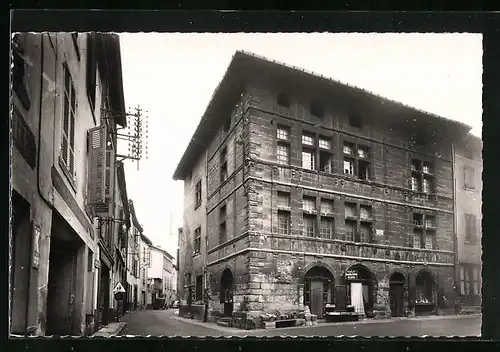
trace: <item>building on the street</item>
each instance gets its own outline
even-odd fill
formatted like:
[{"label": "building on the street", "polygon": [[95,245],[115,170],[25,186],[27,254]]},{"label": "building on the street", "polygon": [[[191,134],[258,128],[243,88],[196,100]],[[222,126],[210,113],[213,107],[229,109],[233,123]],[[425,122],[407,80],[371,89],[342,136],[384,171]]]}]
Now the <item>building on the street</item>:
[{"label": "building on the street", "polygon": [[148,272],[151,265],[151,246],[153,245],[151,240],[142,233],[139,240],[139,281],[138,285],[139,289],[139,305],[141,309],[145,309],[151,301],[152,297],[149,291],[148,278]]},{"label": "building on the street", "polygon": [[175,298],[174,271],[173,256],[164,249],[159,246],[152,245],[150,248],[151,250],[151,266],[148,270],[148,279],[151,287],[152,295],[151,303],[153,308],[161,308],[165,303],[170,304],[174,296]]},{"label": "building on the street", "polygon": [[184,218],[180,251],[179,287],[183,303],[193,300],[201,303],[205,286],[212,299],[209,306],[211,316],[231,316],[234,311],[273,311],[302,310],[306,305],[314,315],[323,316],[326,304],[333,303],[340,307],[350,304],[360,313],[370,317],[434,314],[450,309],[446,299],[453,292],[455,259],[453,166],[452,143],[471,130],[470,126],[428,113],[316,74],[244,52],[237,52],[215,92],[174,174],[174,180],[184,180]]},{"label": "building on the street", "polygon": [[[105,157],[104,143],[98,143],[109,137],[113,147],[111,133],[118,125],[126,125],[121,70],[120,45],[118,35],[63,33],[39,34],[23,33],[15,35],[13,40],[12,103],[12,235],[11,240],[12,265],[10,285],[11,305],[10,309],[11,333],[38,335],[84,335],[93,331],[97,323],[96,314],[102,295],[98,294],[103,285],[100,279],[111,263],[103,259],[110,244],[99,231],[99,204],[112,191],[104,185],[103,169],[97,169],[95,149],[99,149],[101,164]],[[102,108],[116,111],[114,118],[109,118]],[[90,140],[96,133],[102,138],[92,144]]]},{"label": "building on the street", "polygon": [[463,139],[456,143],[454,156],[455,186],[455,217],[457,240],[457,266],[456,275],[460,304],[464,307],[481,307],[481,252],[482,188],[482,140],[468,133]]},{"label": "building on the street", "polygon": [[134,205],[132,200],[129,198],[129,208],[131,219],[131,227],[128,236],[127,265],[127,284],[125,288],[128,303],[127,310],[134,310],[138,309],[140,301],[139,293],[140,275],[140,247],[141,235],[143,232],[143,227],[139,222],[136,214]]}]

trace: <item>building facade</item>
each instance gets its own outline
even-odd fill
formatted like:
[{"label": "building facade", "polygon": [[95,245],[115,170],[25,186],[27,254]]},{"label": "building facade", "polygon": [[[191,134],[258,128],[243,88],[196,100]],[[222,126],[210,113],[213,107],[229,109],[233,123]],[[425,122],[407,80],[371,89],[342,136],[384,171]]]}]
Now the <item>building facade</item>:
[{"label": "building facade", "polygon": [[313,314],[323,316],[326,304],[353,305],[357,311],[369,317],[435,314],[451,308],[446,298],[453,294],[455,257],[453,164],[452,142],[470,130],[469,126],[420,111],[360,89],[244,52],[236,52],[173,176],[184,181],[184,220],[180,243],[179,285],[183,302],[201,303],[205,287],[210,297],[210,315],[231,316],[234,311],[280,311],[310,309]]},{"label": "building facade", "polygon": [[100,278],[103,267],[100,260],[102,256],[102,240],[97,213],[96,200],[104,200],[104,182],[97,195],[94,181],[96,172],[91,137],[93,131],[103,131],[103,125],[112,129],[118,124],[124,125],[126,120],[119,117],[110,119],[103,115],[101,108],[124,112],[120,50],[118,37],[114,35],[78,34],[63,33],[41,34],[15,34],[13,41],[12,102],[12,209],[13,213],[11,245],[11,333],[38,335],[84,335],[93,331],[97,323]]},{"label": "building facade", "polygon": [[154,308],[159,304],[154,302],[161,300],[163,305],[165,303],[170,304],[176,297],[175,277],[175,273],[173,260],[173,256],[161,247],[152,245],[151,248],[151,266],[148,270],[148,279],[152,288],[152,304]]},{"label": "building facade", "polygon": [[455,184],[455,218],[457,238],[457,267],[456,274],[461,306],[474,306],[480,308],[481,304],[481,239],[482,229],[481,224],[482,214],[481,210],[482,204],[482,141],[477,137],[470,134],[456,144],[454,156]]}]

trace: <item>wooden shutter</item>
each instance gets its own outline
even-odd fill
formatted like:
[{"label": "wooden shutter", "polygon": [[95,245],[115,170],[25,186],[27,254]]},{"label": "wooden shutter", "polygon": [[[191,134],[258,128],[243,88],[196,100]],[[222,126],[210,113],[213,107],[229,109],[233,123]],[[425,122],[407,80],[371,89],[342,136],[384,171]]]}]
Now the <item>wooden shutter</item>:
[{"label": "wooden shutter", "polygon": [[106,126],[102,125],[89,130],[89,140],[90,154],[89,158],[90,162],[89,173],[89,202],[91,206],[102,205],[105,201],[105,181],[106,147]]},{"label": "wooden shutter", "polygon": [[106,201],[108,201],[112,199],[112,194],[114,187],[114,164],[115,166],[114,157],[115,154],[113,149],[107,149],[106,151],[106,155],[105,178],[105,197]]}]

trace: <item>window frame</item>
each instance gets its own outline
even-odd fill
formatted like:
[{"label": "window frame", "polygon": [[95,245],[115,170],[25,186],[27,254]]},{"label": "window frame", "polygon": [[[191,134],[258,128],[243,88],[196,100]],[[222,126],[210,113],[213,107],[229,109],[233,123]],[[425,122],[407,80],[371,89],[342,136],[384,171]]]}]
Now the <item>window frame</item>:
[{"label": "window frame", "polygon": [[201,252],[201,226],[197,227],[194,232],[193,245],[193,251],[194,255],[200,254]]},{"label": "window frame", "polygon": [[[77,105],[77,94],[72,74],[68,63],[66,60],[63,64],[63,83],[62,87],[63,91],[62,98],[61,140],[60,147],[59,163],[73,187],[76,187],[76,176],[75,149],[76,143],[75,139],[76,133]],[[66,118],[67,120],[67,127],[66,124]]]},{"label": "window frame", "polygon": [[[373,166],[372,153],[371,148],[367,145],[356,142],[351,141],[344,138],[342,146],[342,162],[343,168],[342,173],[346,176],[355,178],[359,180],[369,181],[373,178],[372,171]],[[366,173],[364,178],[360,177],[361,164],[367,164],[365,169]],[[347,173],[346,163],[350,163],[349,171],[352,172]],[[359,153],[360,150],[366,154],[364,156],[360,156]]]},{"label": "window frame", "polygon": [[[469,244],[477,244],[478,242],[477,225],[477,216],[474,214],[468,213],[464,213],[465,225],[465,230],[464,243]],[[472,224],[472,229],[471,227]]]},{"label": "window frame", "polygon": [[202,179],[198,180],[195,186],[195,209],[197,209],[202,203]]},{"label": "window frame", "polygon": [[278,230],[278,234],[283,235],[290,235],[290,217],[291,219],[290,211],[285,210],[281,209],[278,209],[277,216]]},{"label": "window frame", "polygon": [[475,184],[474,180],[475,178],[475,168],[469,165],[465,165],[467,166],[464,166],[464,188],[470,190],[474,190],[475,188]]},{"label": "window frame", "polygon": [[[435,164],[431,161],[427,159],[418,157],[411,155],[410,158],[409,172],[410,176],[409,185],[409,191],[417,193],[423,193],[428,196],[436,194],[436,190],[435,169]],[[416,180],[417,189],[415,191],[414,187],[415,183],[414,180]],[[426,182],[427,181],[428,188],[426,191]]]}]

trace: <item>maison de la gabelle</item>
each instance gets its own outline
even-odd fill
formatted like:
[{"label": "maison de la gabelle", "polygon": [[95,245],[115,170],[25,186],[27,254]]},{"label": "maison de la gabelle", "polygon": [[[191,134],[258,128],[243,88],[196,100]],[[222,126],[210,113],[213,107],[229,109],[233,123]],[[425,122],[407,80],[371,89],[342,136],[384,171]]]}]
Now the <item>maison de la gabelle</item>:
[{"label": "maison de la gabelle", "polygon": [[184,221],[180,230],[179,289],[183,304],[202,305],[208,293],[210,315],[229,316],[235,311],[282,311],[308,308],[321,318],[326,304],[342,299],[354,304],[354,289],[363,299],[363,311],[369,316],[397,316],[439,312],[452,307],[459,279],[456,254],[458,246],[455,226],[454,179],[454,145],[469,138],[470,126],[412,108],[361,89],[239,50],[234,56],[175,171],[174,179],[184,181]]}]

